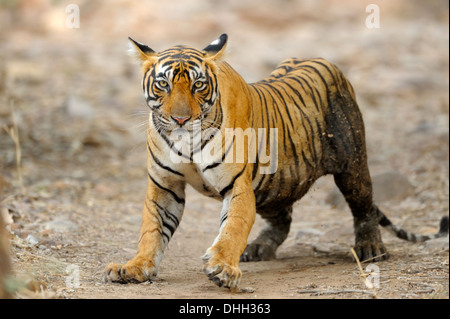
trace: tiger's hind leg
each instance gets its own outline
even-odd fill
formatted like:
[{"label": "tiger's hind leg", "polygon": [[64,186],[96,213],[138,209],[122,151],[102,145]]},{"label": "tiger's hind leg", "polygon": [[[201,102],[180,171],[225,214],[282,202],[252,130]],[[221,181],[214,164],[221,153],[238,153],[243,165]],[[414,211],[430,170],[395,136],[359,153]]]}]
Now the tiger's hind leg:
[{"label": "tiger's hind leg", "polygon": [[244,262],[255,261],[261,261],[274,259],[276,250],[284,241],[288,235],[292,218],[291,219],[292,211],[292,206],[284,208],[282,210],[270,213],[260,213],[267,223],[255,240],[248,244],[244,252],[240,257],[240,261]]},{"label": "tiger's hind leg", "polygon": [[330,110],[325,117],[327,135],[322,139],[323,153],[323,163],[324,171],[333,175],[336,184],[344,196],[351,210],[354,222],[355,242],[355,250],[360,261],[370,259],[377,261],[388,258],[380,233],[378,208],[373,204],[372,183],[367,162],[364,121],[358,107],[352,86],[345,78],[341,72],[335,69],[334,83],[329,85]]},{"label": "tiger's hind leg", "polygon": [[358,258],[362,261],[370,259],[374,261],[380,261],[388,258],[387,251],[382,241],[379,226],[379,216],[377,206],[373,204],[372,193],[372,183],[367,166],[364,162],[362,170],[355,169],[351,172],[340,173],[334,175],[335,182],[344,196],[352,212],[354,220],[355,244],[354,248]]}]

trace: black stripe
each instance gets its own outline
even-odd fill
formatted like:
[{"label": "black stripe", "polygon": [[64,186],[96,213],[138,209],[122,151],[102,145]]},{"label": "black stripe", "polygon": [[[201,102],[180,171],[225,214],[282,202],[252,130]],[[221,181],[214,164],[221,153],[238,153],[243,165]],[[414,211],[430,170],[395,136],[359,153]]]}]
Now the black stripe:
[{"label": "black stripe", "polygon": [[252,86],[254,90],[258,96],[260,102],[259,105],[261,109],[261,111],[259,113],[261,114],[260,119],[261,117],[261,123],[260,127],[263,128],[264,126],[264,114],[263,110],[264,104],[262,99],[261,94],[256,86]]},{"label": "black stripe", "polygon": [[162,168],[172,173],[181,176],[185,176],[182,173],[178,172],[167,166],[166,166],[159,161],[155,156],[150,147],[149,143],[147,143],[148,147],[148,149],[155,163]]},{"label": "black stripe", "polygon": [[[267,92],[267,88],[262,85],[261,85],[256,89],[261,91],[261,94],[263,98],[265,108],[265,112],[267,121],[267,125],[262,127],[268,128],[273,127],[275,127],[275,123],[272,127],[271,123],[272,121],[276,122],[272,115],[277,115],[273,112],[272,114],[269,110],[267,101],[263,90],[264,88]],[[267,150],[269,149],[270,143],[269,129],[267,129],[266,132],[266,154],[265,154],[267,157]],[[270,92],[269,91],[269,96],[273,99],[270,94]]]},{"label": "black stripe", "polygon": [[[259,90],[256,86],[251,86],[256,93],[258,97],[259,101],[259,105],[261,109],[260,113],[261,125],[260,123],[261,128],[264,128],[264,113],[263,111],[264,103],[262,99],[261,94]],[[256,162],[254,163],[252,175],[252,180],[254,180],[257,175],[257,172],[259,167],[259,163],[260,151],[262,147],[260,142],[258,146],[258,148],[256,156]],[[258,134],[258,138],[261,143],[262,139],[259,135],[259,131]]]},{"label": "black stripe", "polygon": [[[163,227],[162,234],[165,238],[166,237],[168,243],[170,240],[170,239],[175,231],[175,228],[172,226],[168,224],[163,220],[162,229]],[[167,234],[164,230],[165,227],[169,232],[169,234]]]},{"label": "black stripe", "polygon": [[408,235],[406,231],[402,229],[399,229],[396,233],[397,237],[401,239],[408,240]]},{"label": "black stripe", "polygon": [[[222,109],[220,105],[215,107],[215,114],[214,119],[207,127],[203,128],[202,127],[202,132],[206,132],[209,128],[213,128],[219,130],[221,129],[223,118],[222,113]],[[215,133],[210,135],[208,139],[204,139],[201,146],[202,151],[203,149],[214,137],[217,132]],[[206,120],[211,113],[211,111],[205,119]]]},{"label": "black stripe", "polygon": [[255,194],[259,193],[259,191],[258,193],[259,189],[263,184],[263,182],[267,175],[268,176],[270,175],[266,174],[262,174],[264,175],[260,175],[262,176],[261,179],[258,184],[254,189]]},{"label": "black stripe", "polygon": [[293,158],[294,156],[295,166],[296,172],[298,173],[300,168],[299,165],[300,164],[298,156],[296,147],[294,142],[293,142],[291,134],[288,134],[288,137],[291,145],[292,153]]},{"label": "black stripe", "polygon": [[[333,82],[336,88],[336,92],[339,93],[340,97],[347,106],[347,101],[342,94],[339,89],[339,84],[335,76],[332,72],[328,66],[321,62],[317,61],[310,61],[312,62],[320,65],[326,69],[329,73],[333,80]],[[340,103],[337,103],[340,107],[346,118],[349,125],[348,126],[352,135],[353,140],[352,144],[356,143],[357,139],[356,134],[353,128],[352,124],[349,119],[351,119],[353,115],[349,114],[352,110],[348,110],[348,108],[344,108]],[[324,82],[325,84],[325,81],[318,70],[317,71],[315,67],[309,66],[311,68],[315,70],[315,72],[319,74]],[[328,93],[327,95],[330,102],[330,96],[331,91],[329,89],[327,85],[326,84]],[[330,109],[332,105],[329,101],[330,105]],[[354,101],[351,102],[354,103]]]},{"label": "black stripe", "polygon": [[[296,103],[294,103],[302,115],[301,119],[302,121],[302,125],[304,129],[308,139],[310,138],[310,134],[308,134],[308,131],[304,123],[305,119],[307,123],[310,128],[311,136],[311,142],[312,143],[308,144],[308,148],[311,148],[310,151],[316,161],[318,160],[317,156],[316,147],[314,139],[314,129],[312,124],[309,118],[306,114],[302,109],[301,106]],[[294,91],[299,98],[303,105],[306,107],[305,101],[303,99],[301,95],[301,93],[294,89],[293,91]],[[291,77],[288,79],[291,79],[297,82],[303,89],[303,85],[301,83],[300,78],[295,78]]]},{"label": "black stripe", "polygon": [[[158,205],[159,211],[158,209],[158,213],[161,217],[162,221],[162,227],[167,229],[170,232],[167,235],[163,228],[162,234],[167,238],[167,241],[169,241],[175,231],[177,226],[176,222],[172,219],[167,211],[163,209]],[[165,219],[163,218],[162,214],[163,212],[165,216],[172,220],[175,224],[175,226],[173,226],[167,223]]]},{"label": "black stripe", "polygon": [[[270,84],[266,84],[272,91],[272,92],[269,89],[268,93],[271,97],[273,101],[274,109],[278,112],[273,112],[276,116],[278,122],[278,118],[277,114],[279,114],[280,121],[283,126],[283,144],[285,151],[286,149],[286,144],[287,146],[286,140],[288,133],[288,129],[286,126],[283,115],[280,110],[279,105],[272,95],[271,93],[276,92],[284,106],[285,106],[287,105],[286,101],[284,97],[281,93],[274,85]],[[278,125],[275,126],[278,127]]]},{"label": "black stripe", "polygon": [[[285,109],[289,120],[293,129],[294,129],[294,126],[292,118],[290,112],[290,110],[287,104],[285,104]],[[293,98],[292,94],[289,93],[284,86],[280,86],[283,90],[286,96],[288,96],[291,101],[295,104],[294,98]],[[287,87],[293,91],[296,91],[291,85],[285,82],[282,83],[287,86]]]},{"label": "black stripe", "polygon": [[203,172],[207,171],[206,170],[214,168],[220,165],[225,159],[227,155],[233,146],[234,144],[235,139],[235,135],[233,135],[233,140],[230,144],[226,151],[225,152],[222,156],[221,161],[219,161],[209,165],[203,169]]},{"label": "black stripe", "polygon": [[[163,132],[160,132],[160,135],[172,151],[173,151],[178,155],[190,160],[191,163],[193,161],[192,157],[192,153],[189,157],[181,152],[181,150],[176,149],[174,146],[174,142],[169,139]],[[154,121],[154,125],[156,126],[156,124]]]},{"label": "black stripe", "polygon": [[152,202],[156,205],[159,210],[163,211],[166,216],[175,224],[175,228],[176,227],[179,225],[179,221],[176,215],[172,213],[171,213],[165,208],[160,205],[155,201],[153,200],[149,200]]},{"label": "black stripe", "polygon": [[[287,136],[291,145],[292,155],[294,157],[296,169],[298,172],[299,166],[299,161],[295,144],[292,139],[292,137],[289,131],[288,130]],[[289,107],[288,108],[286,104],[285,110],[287,114],[289,120],[291,124],[292,129],[294,130],[295,128],[290,112]],[[290,99],[295,105],[295,102],[292,95],[287,92],[285,87],[281,86],[281,87],[285,93]],[[295,89],[285,82],[282,82],[286,85],[292,90],[295,91]]]},{"label": "black stripe", "polygon": [[145,94],[146,93],[148,96],[149,92],[145,90],[146,88],[146,81],[150,80],[147,77],[148,73],[151,72],[151,69],[148,69],[144,74],[142,82],[142,88]]},{"label": "black stripe", "polygon": [[[170,240],[179,224],[179,221],[177,217],[166,209],[164,208],[155,201],[153,200],[148,200],[153,203],[157,206],[157,211],[160,218],[161,218],[162,224],[160,222],[161,229],[158,229],[161,236],[163,236],[167,239],[167,243]],[[173,222],[175,226],[173,226],[167,223],[164,217],[162,216],[163,214]],[[146,204],[146,206],[149,211],[149,207],[147,201],[146,200],[145,206]],[[164,230],[165,227],[169,232],[169,234],[167,234]]]},{"label": "black stripe", "polygon": [[311,168],[315,167],[313,166],[315,165],[311,164],[305,154],[303,148],[302,151],[301,150],[303,160],[307,166],[309,166]]},{"label": "black stripe", "polygon": [[382,215],[381,219],[379,220],[379,224],[384,227],[391,225],[392,225],[392,223],[384,214],[379,211]]},{"label": "black stripe", "polygon": [[236,180],[241,176],[246,168],[247,163],[240,172],[235,176],[230,184],[220,191],[221,198],[222,197],[224,197],[228,191],[232,189]]},{"label": "black stripe", "polygon": [[304,73],[303,76],[303,77],[308,79],[310,83],[313,83],[313,89],[315,93],[315,95],[317,95],[319,99],[318,105],[322,112],[323,114],[323,110],[322,107],[324,104],[323,100],[322,102],[322,97],[318,90],[317,91],[316,79],[311,77],[308,73]]},{"label": "black stripe", "polygon": [[147,95],[150,96],[150,93],[152,93],[153,96],[155,92],[150,92],[150,85],[151,79],[155,77],[155,70],[156,69],[152,68],[150,74],[147,76],[145,82],[146,80],[146,85]]},{"label": "black stripe", "polygon": [[[308,141],[311,138],[311,143],[308,142],[308,147],[315,160],[317,160],[316,145],[315,147],[314,136],[314,129],[311,122],[309,118],[306,114],[302,109],[301,106],[296,103],[294,103],[297,108],[300,112],[302,116],[301,117],[301,124],[303,128],[307,138]],[[310,134],[309,134],[305,124],[305,119],[310,129]],[[304,103],[303,100],[302,98],[302,103]]]},{"label": "black stripe", "polygon": [[149,101],[158,101],[158,98],[157,97],[147,96],[146,99],[147,104]]},{"label": "black stripe", "polygon": [[[161,236],[165,236],[167,239],[168,242],[170,240],[169,236],[162,231],[161,227],[156,228]],[[151,208],[150,210],[149,206],[147,199],[145,202],[145,206],[146,206],[148,212],[151,212]],[[141,239],[143,236],[144,235],[141,235]],[[160,215],[161,219],[163,218]],[[154,202],[153,200],[152,202]],[[159,215],[159,212],[158,213]]]},{"label": "black stripe", "polygon": [[[168,66],[171,66],[171,64],[174,64],[178,61],[173,61],[173,60],[171,61],[167,61],[161,64],[161,68],[164,68]],[[158,76],[164,76],[164,74],[163,73],[159,73]]]},{"label": "black stripe", "polygon": [[[289,79],[295,81],[304,91],[303,85],[299,79],[297,78],[299,77],[290,76],[285,78],[287,80]],[[293,91],[300,100],[302,104],[302,105],[306,107],[306,104],[304,100],[303,101],[303,97],[299,91],[295,89],[293,89]]]},{"label": "black stripe", "polygon": [[259,160],[259,155],[257,151],[256,156],[255,163],[253,163],[252,177],[252,181],[254,180],[257,174],[258,169],[259,165],[258,166]]},{"label": "black stripe", "polygon": [[[311,143],[308,143],[308,148],[310,148],[310,151],[316,161],[318,160],[317,156],[316,147],[314,139],[314,129],[311,122],[309,118],[299,105],[294,101],[295,105],[302,115],[301,119],[303,128],[304,128],[306,135],[308,139],[310,138],[310,134],[308,134],[308,131],[305,125],[304,121],[305,119],[308,124],[312,135],[311,136]],[[306,107],[305,101],[304,100],[300,92],[294,89],[293,88],[293,92],[295,92],[297,96],[300,100],[302,104]],[[288,79],[294,80],[296,82],[304,89],[302,82],[301,84],[300,76],[299,78],[289,77]],[[287,82],[286,84],[290,86]],[[315,102],[315,97],[314,100]],[[317,104],[316,107],[317,109]]]},{"label": "black stripe", "polygon": [[[184,61],[184,62],[193,67],[196,67],[200,65],[196,62],[194,61],[192,61],[186,60],[188,61]],[[197,77],[201,77],[199,76],[197,75]]]},{"label": "black stripe", "polygon": [[178,203],[183,204],[185,203],[185,199],[181,197],[179,197],[176,193],[169,189],[162,186],[158,183],[157,183],[155,179],[153,179],[149,172],[148,175],[149,177],[157,187],[171,194]]},{"label": "black stripe", "polygon": [[228,214],[228,212],[227,212],[221,217],[220,222],[220,227],[221,227],[223,223],[227,220]]},{"label": "black stripe", "polygon": [[320,112],[319,107],[319,105],[318,105],[312,88],[309,84],[304,78],[300,77],[299,78],[299,79],[304,81],[307,87],[309,88],[311,97],[312,97],[313,102],[317,111]]}]

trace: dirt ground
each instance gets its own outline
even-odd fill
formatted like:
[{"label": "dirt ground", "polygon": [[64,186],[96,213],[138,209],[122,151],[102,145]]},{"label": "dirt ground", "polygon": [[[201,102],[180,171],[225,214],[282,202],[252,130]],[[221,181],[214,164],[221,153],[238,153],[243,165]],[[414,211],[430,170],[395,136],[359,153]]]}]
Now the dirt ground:
[{"label": "dirt ground", "polygon": [[[385,262],[361,264],[366,276],[372,271],[373,289],[366,287],[360,268],[352,259],[350,250],[354,240],[351,215],[347,207],[334,197],[334,185],[331,177],[321,178],[306,196],[295,205],[290,235],[278,251],[276,261],[240,263],[243,274],[239,292],[232,292],[216,287],[202,272],[201,256],[213,241],[218,232],[221,203],[188,189],[184,216],[167,249],[157,279],[143,284],[108,284],[102,282],[103,269],[109,262],[126,262],[136,251],[146,184],[145,132],[148,113],[140,88],[139,65],[131,63],[126,51],[128,35],[160,51],[174,44],[186,44],[202,48],[223,33],[229,34],[227,60],[249,83],[263,78],[282,60],[289,57],[324,57],[338,65],[352,82],[365,120],[370,170],[377,183],[376,197],[379,205],[392,221],[411,231],[425,234],[437,232],[439,219],[449,212],[449,38],[448,1],[308,1],[292,0],[206,1],[64,1],[25,0],[0,2],[0,162],[1,212],[8,219],[11,244],[11,257],[17,286],[32,281],[36,292],[18,288],[17,298],[201,298],[205,299],[374,298],[416,299],[427,298],[449,298],[449,237],[420,244],[406,243],[383,231],[383,239],[392,257]],[[369,28],[374,22],[365,6],[377,4],[380,13],[379,28]],[[75,3],[80,13],[79,29],[72,15]],[[258,217],[250,238],[254,238],[263,223]],[[20,139],[13,140],[16,128]]]}]

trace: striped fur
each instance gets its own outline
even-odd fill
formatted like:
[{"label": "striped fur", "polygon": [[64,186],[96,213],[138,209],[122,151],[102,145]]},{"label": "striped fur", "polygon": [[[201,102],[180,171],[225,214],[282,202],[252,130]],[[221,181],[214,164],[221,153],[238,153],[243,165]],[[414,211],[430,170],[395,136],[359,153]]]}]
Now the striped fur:
[{"label": "striped fur", "polygon": [[[239,284],[241,273],[238,266],[239,261],[267,260],[274,257],[276,249],[286,238],[291,223],[292,205],[304,195],[318,178],[327,174],[334,174],[335,181],[350,206],[354,218],[355,248],[359,258],[380,260],[388,257],[377,225],[385,226],[400,238],[415,242],[445,236],[448,232],[448,216],[443,219],[439,233],[431,236],[420,236],[409,233],[392,224],[372,201],[372,185],[367,163],[364,126],[352,86],[337,67],[324,59],[290,59],[283,61],[266,79],[249,85],[222,58],[226,46],[227,36],[223,35],[202,50],[181,46],[175,46],[159,53],[140,43],[130,39],[142,64],[143,77],[142,88],[150,112],[147,145],[148,184],[137,256],[124,265],[110,264],[106,269],[106,280],[116,282],[142,282],[156,276],[163,253],[181,220],[185,203],[185,184],[189,184],[202,193],[223,202],[219,223],[219,234],[204,256],[204,271],[216,285],[233,288]],[[255,240],[247,246],[247,239],[257,212],[266,220],[266,226]],[[268,174],[261,160],[265,154],[262,147],[276,155],[276,170]],[[251,129],[256,135],[249,137],[249,143],[239,143],[239,137],[226,135],[227,129],[246,131]],[[189,134],[187,140],[173,138],[181,131]],[[269,129],[278,129],[274,145]],[[249,155],[257,144],[256,160]],[[221,150],[213,153],[205,150]]]}]

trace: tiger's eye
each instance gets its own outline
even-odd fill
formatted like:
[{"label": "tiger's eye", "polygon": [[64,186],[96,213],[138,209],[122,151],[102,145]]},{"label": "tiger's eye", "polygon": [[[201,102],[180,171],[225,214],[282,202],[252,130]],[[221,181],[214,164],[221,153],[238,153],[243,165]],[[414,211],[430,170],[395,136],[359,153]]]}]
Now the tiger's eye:
[{"label": "tiger's eye", "polygon": [[159,80],[161,81],[158,81],[158,85],[163,88],[167,87],[168,85],[169,84],[165,81],[163,80]]},{"label": "tiger's eye", "polygon": [[205,86],[204,82],[198,81],[194,83],[194,88],[196,89],[200,89]]}]

